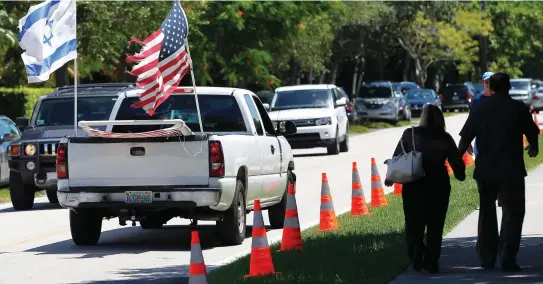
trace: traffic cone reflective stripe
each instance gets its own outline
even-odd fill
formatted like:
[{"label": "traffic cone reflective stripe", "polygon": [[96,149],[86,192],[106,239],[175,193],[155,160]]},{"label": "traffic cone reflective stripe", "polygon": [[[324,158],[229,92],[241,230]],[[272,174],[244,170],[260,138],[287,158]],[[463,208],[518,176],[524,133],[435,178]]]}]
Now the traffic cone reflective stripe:
[{"label": "traffic cone reflective stripe", "polygon": [[266,275],[273,274],[277,274],[274,269],[265,227],[261,210],[260,200],[254,200],[254,216],[252,234],[252,244],[250,260],[250,270],[248,275],[245,275],[245,278]]},{"label": "traffic cone reflective stripe", "polygon": [[281,245],[281,251],[292,250],[298,250],[302,251],[303,249],[300,226],[299,222],[296,199],[295,198],[295,190],[293,184],[289,184],[288,189],[286,209],[285,215],[285,219],[283,229],[283,233]]},{"label": "traffic cone reflective stripe", "polygon": [[356,162],[353,162],[352,179],[352,197],[351,214],[352,216],[367,215],[374,215],[369,210],[367,206],[362,186],[360,179]]},{"label": "traffic cone reflective stripe", "polygon": [[375,158],[371,158],[371,179],[372,197],[371,199],[372,207],[388,206],[389,205],[386,198],[381,180],[375,160]]},{"label": "traffic cone reflective stripe", "polygon": [[323,173],[322,176],[321,197],[320,214],[320,220],[319,231],[338,230],[339,228],[333,204],[330,190],[326,173]]},{"label": "traffic cone reflective stripe", "polygon": [[191,253],[189,271],[189,284],[208,284],[207,277],[207,273],[205,264],[200,243],[198,231],[192,231],[191,236]]},{"label": "traffic cone reflective stripe", "polygon": [[394,194],[396,195],[400,195],[402,194],[403,186],[402,184],[394,183]]}]

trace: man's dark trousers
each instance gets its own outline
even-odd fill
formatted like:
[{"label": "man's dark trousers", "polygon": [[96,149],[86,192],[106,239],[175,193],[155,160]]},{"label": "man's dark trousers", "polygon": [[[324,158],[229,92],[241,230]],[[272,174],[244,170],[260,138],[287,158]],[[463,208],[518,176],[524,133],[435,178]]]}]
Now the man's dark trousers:
[{"label": "man's dark trousers", "polygon": [[[523,177],[512,181],[477,181],[480,198],[480,208],[478,225],[477,251],[482,266],[486,268],[490,268],[494,267],[498,253],[501,264],[509,264],[515,262],[517,253],[519,249],[525,212],[525,181]],[[502,208],[502,220],[500,233],[498,236],[498,227],[495,202],[499,197]]]}]

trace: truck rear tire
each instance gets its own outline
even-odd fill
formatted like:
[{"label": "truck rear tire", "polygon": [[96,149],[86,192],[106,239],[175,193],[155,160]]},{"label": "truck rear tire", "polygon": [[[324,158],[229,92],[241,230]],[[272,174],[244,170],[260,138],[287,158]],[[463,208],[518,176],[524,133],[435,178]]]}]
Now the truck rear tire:
[{"label": "truck rear tire", "polygon": [[32,209],[34,203],[35,191],[36,190],[35,186],[31,185],[24,184],[21,176],[18,172],[10,171],[9,183],[10,189],[10,196],[12,204],[15,210],[27,210]]},{"label": "truck rear tire", "polygon": [[268,215],[270,224],[273,229],[279,229],[283,228],[286,210],[288,191],[288,184],[294,184],[293,178],[290,171],[286,173],[288,175],[287,179],[287,183],[284,194],[280,203],[274,205],[268,208]]},{"label": "truck rear tire", "polygon": [[216,226],[219,240],[224,245],[238,245],[242,243],[246,236],[246,208],[245,189],[243,184],[239,179],[236,184],[236,188],[231,207],[224,212],[223,219],[222,221],[217,221]]},{"label": "truck rear tire", "polygon": [[69,210],[70,224],[70,229],[73,241],[77,246],[95,245],[98,243],[101,233],[102,222],[103,216],[92,210],[81,210],[81,209],[77,212],[73,210]]},{"label": "truck rear tire", "polygon": [[47,190],[46,193],[48,199],[50,203],[54,204],[58,204],[59,203],[57,195],[57,190]]}]

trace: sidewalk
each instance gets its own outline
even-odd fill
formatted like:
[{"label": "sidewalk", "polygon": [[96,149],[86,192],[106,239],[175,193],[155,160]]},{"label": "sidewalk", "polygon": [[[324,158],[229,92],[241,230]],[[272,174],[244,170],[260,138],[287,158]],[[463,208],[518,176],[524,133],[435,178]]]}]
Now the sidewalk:
[{"label": "sidewalk", "polygon": [[[476,255],[475,246],[477,232],[478,210],[473,212],[446,236],[443,241],[440,265],[440,273],[435,275],[425,275],[415,272],[410,268],[391,282],[395,284],[414,283],[494,283],[498,282],[513,283],[543,283],[543,217],[543,172],[543,165],[539,167],[529,173],[526,179],[526,213],[523,228],[523,236],[520,249],[517,258],[517,263],[524,269],[520,273],[508,274],[502,272],[497,261],[494,271],[483,271]],[[497,207],[498,213],[498,223],[501,223],[501,208]]]}]

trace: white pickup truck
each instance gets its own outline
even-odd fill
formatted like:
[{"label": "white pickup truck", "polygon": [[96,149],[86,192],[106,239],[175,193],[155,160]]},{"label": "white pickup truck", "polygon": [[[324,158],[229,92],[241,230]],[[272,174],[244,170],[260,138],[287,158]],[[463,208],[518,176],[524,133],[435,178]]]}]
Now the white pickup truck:
[{"label": "white pickup truck", "polygon": [[[275,129],[263,105],[254,93],[244,89],[209,87],[196,87],[204,132],[202,135],[196,107],[196,97],[192,88],[178,88],[156,111],[153,117],[149,117],[142,109],[130,107],[137,99],[142,90],[129,90],[118,98],[109,121],[91,122],[79,121],[80,126],[95,124],[107,125],[106,131],[116,133],[138,133],[166,128],[172,125],[172,120],[184,122],[195,134],[169,137],[121,138],[103,137],[65,137],[60,142],[57,153],[58,200],[62,206],[70,209],[70,223],[72,238],[76,245],[97,245],[101,233],[102,219],[118,217],[120,225],[126,225],[126,221],[137,222],[145,229],[158,229],[174,217],[191,219],[194,225],[197,220],[217,221],[218,237],[224,245],[241,244],[245,238],[246,228],[246,214],[253,209],[254,200],[260,199],[263,208],[267,208],[271,226],[282,229],[285,213],[287,186],[295,183],[294,164],[292,150],[284,136],[296,133],[296,125],[291,121],[284,121]],[[141,120],[152,120],[160,122],[153,126]]]}]

